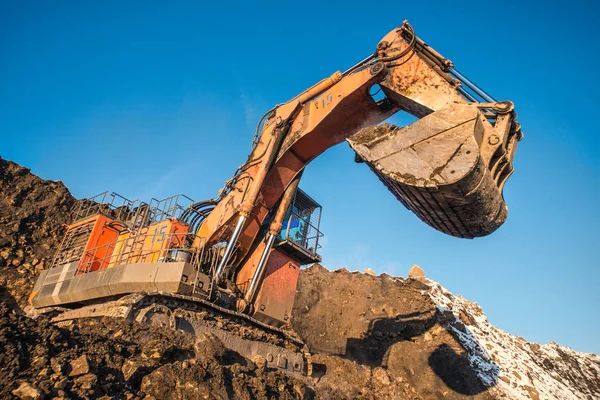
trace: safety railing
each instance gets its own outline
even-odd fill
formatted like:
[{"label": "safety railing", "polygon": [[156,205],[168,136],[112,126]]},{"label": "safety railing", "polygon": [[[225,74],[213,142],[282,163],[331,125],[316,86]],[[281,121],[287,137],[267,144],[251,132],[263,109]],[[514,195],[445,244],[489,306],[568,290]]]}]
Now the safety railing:
[{"label": "safety railing", "polygon": [[81,200],[77,209],[74,214],[73,222],[79,221],[96,214],[102,214],[121,221],[137,221],[139,226],[140,219],[144,219],[144,216],[147,212],[147,204],[139,200],[131,200],[113,192],[104,192],[94,196]]},{"label": "safety railing", "polygon": [[285,223],[278,238],[281,241],[287,240],[298,245],[316,257],[318,251],[321,247],[319,240],[324,234],[320,232],[319,228],[312,223],[311,222],[311,215],[302,215],[295,212],[291,212],[289,217]]},{"label": "safety railing", "polygon": [[169,218],[173,218],[180,219],[185,210],[192,204],[194,203],[194,200],[182,194],[179,194],[160,200],[152,198],[149,204],[150,212],[150,224],[154,224],[165,220]]},{"label": "safety railing", "polygon": [[182,194],[175,195],[161,200],[153,198],[147,203],[137,200],[130,200],[114,192],[104,192],[94,196],[80,201],[77,209],[74,214],[73,222],[79,221],[94,215],[101,214],[120,221],[124,223],[128,228],[134,229],[141,228],[172,218],[180,219],[184,213],[194,202],[192,199]]},{"label": "safety railing", "polygon": [[[172,262],[189,262],[197,271],[203,256],[204,239],[190,233],[174,233],[164,234],[158,233],[156,234],[142,234],[134,235],[97,247],[85,251],[82,256],[76,274],[81,274],[114,267],[120,265],[136,263]],[[191,245],[198,238],[197,247]]]},{"label": "safety railing", "polygon": [[68,230],[65,234],[57,250],[54,255],[53,260],[49,268],[51,268],[71,262],[80,260],[90,235],[94,226],[94,221],[88,222]]}]

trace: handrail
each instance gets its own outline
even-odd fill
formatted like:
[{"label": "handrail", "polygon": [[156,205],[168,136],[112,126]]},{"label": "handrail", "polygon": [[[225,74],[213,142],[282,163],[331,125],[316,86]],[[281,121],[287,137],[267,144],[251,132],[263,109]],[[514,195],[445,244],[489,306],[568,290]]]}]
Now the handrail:
[{"label": "handrail", "polygon": [[[292,211],[286,225],[282,230],[282,233],[286,232],[283,236],[283,240],[289,240],[297,244],[314,255],[317,255],[317,250],[322,247],[319,243],[319,239],[325,235],[319,230],[319,228],[310,222],[310,217],[302,216],[297,213]],[[302,221],[304,225],[303,233],[301,238],[295,238],[291,236],[290,237],[291,221],[295,218]],[[314,242],[314,246],[310,245]]]},{"label": "handrail", "polygon": [[137,229],[141,220],[146,225],[160,222],[170,218],[177,218],[195,201],[189,197],[182,194],[178,194],[162,199],[158,199],[152,198],[149,203],[144,202],[138,199],[132,200],[126,198],[114,192],[106,192],[81,200],[77,209],[73,214],[73,222],[79,221],[96,214],[103,214],[125,222],[129,222],[137,226],[133,226]]},{"label": "handrail", "polygon": [[[132,263],[157,262],[185,261],[190,263],[198,271],[204,246],[191,248],[192,243],[199,238],[202,244],[206,238],[200,238],[194,233],[171,233],[167,234],[155,233],[152,234],[143,234],[125,238],[86,250],[80,259],[77,273],[85,273],[101,269],[111,268],[120,265]],[[148,242],[152,245],[160,241],[160,247],[143,248]]]}]

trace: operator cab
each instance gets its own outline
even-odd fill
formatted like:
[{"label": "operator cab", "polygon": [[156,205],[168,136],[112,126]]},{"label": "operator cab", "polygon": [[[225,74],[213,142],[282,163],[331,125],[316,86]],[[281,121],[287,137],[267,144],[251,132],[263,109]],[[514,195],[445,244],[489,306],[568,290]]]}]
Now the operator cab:
[{"label": "operator cab", "polygon": [[313,199],[300,189],[297,189],[293,202],[289,209],[283,222],[283,227],[277,239],[275,247],[297,260],[303,265],[322,261],[321,257],[317,252],[320,247],[319,240],[323,235],[320,231],[321,206]]}]

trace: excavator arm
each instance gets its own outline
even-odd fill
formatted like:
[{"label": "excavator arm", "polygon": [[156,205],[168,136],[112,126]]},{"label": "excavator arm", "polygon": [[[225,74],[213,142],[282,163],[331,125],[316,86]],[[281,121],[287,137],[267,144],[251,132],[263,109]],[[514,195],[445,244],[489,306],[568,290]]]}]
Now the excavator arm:
[{"label": "excavator arm", "polygon": [[[438,231],[464,239],[490,234],[503,223],[508,212],[501,191],[513,170],[512,162],[521,131],[511,102],[498,102],[455,70],[453,64],[419,39],[407,22],[384,37],[374,53],[343,73],[337,72],[290,100],[270,110],[260,119],[249,158],[226,184],[216,199],[196,203],[181,194],[147,203],[107,193],[82,201],[56,252],[51,267],[40,274],[29,299],[37,312],[53,314],[55,322],[84,318],[108,316],[161,326],[168,326],[198,335],[210,333],[220,338],[228,348],[251,359],[260,354],[270,367],[296,373],[311,374],[310,356],[304,344],[284,327],[290,320],[301,265],[321,260],[316,251],[317,241],[308,244],[307,227],[320,206],[297,188],[305,167],[325,150],[346,140],[355,151],[357,161],[365,163],[409,210]],[[414,124],[399,128],[380,123],[400,110],[419,118]],[[301,240],[289,239],[291,230],[300,234]]]},{"label": "excavator arm", "polygon": [[[343,73],[337,72],[289,101],[271,110],[261,119],[249,158],[225,185],[216,207],[201,225],[197,236],[205,238],[205,246],[228,243],[211,280],[217,285],[226,277],[236,280],[237,287],[249,286],[241,310],[252,300],[282,221],[276,217],[271,223],[267,235],[260,236],[261,228],[270,210],[276,206],[285,211],[290,205],[289,187],[296,188],[301,172],[313,159],[332,146],[347,140],[357,153],[357,160],[365,161],[402,203],[428,224],[447,234],[467,238],[489,234],[505,220],[506,208],[501,194],[503,184],[512,171],[512,157],[521,134],[511,102],[497,102],[455,70],[452,63],[419,39],[406,21],[377,44],[375,53]],[[408,112],[421,120],[405,128],[374,127],[398,111]],[[378,100],[370,94],[378,84],[385,96]]]},{"label": "excavator arm", "polygon": [[[346,140],[355,151],[357,161],[365,163],[409,210],[438,231],[464,239],[490,234],[503,223],[508,212],[501,191],[513,170],[512,161],[521,132],[511,102],[498,102],[459,73],[450,62],[418,38],[407,21],[382,39],[375,52],[343,73],[337,72],[300,94],[267,112],[259,123],[249,157],[226,184],[216,199],[196,203],[181,195],[147,203],[105,194],[83,201],[58,248],[51,267],[41,273],[31,294],[31,305],[45,312],[59,312],[54,321],[103,316],[121,316],[127,320],[170,326],[196,334],[210,332],[221,338],[228,347],[250,358],[261,354],[271,367],[310,374],[310,358],[301,341],[280,327],[289,324],[301,265],[319,261],[316,242],[307,245],[309,220],[320,206],[297,188],[305,167],[327,149]],[[415,123],[401,128],[379,124],[400,110],[419,118]],[[291,231],[302,233],[300,241],[288,238]],[[294,211],[303,213],[292,227]],[[178,202],[190,200],[186,209]]]}]

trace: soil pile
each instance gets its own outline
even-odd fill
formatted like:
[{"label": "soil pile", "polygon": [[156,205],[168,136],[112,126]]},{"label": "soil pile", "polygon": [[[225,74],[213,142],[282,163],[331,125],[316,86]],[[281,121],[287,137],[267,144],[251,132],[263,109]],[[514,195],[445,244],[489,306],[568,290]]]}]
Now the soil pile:
[{"label": "soil pile", "polygon": [[46,181],[32,174],[30,170],[10,161],[0,158],[0,270],[0,286],[6,288],[18,303],[23,307],[39,272],[48,267],[64,233],[63,225],[68,222],[76,201],[64,184],[58,181]]},{"label": "soil pile", "polygon": [[47,317],[28,318],[3,302],[0,306],[0,397],[10,399],[76,398],[81,399],[103,398],[150,399],[337,399],[355,398],[421,399],[412,387],[401,385],[390,385],[389,375],[381,368],[375,371],[342,358],[324,355],[316,358],[322,375],[325,364],[329,371],[318,380],[265,369],[265,359],[249,360],[226,349],[218,338],[211,336],[194,337],[183,332],[136,323],[130,325],[121,319],[79,320],[68,323],[52,324]]},{"label": "soil pile", "polygon": [[[315,355],[313,361],[324,364],[325,374],[322,379],[330,384],[348,388],[354,386],[359,394],[368,394],[369,382],[378,379],[386,382],[387,387],[409,388],[424,398],[463,398],[466,394],[476,399],[494,398],[495,380],[487,381],[480,376],[482,371],[472,366],[470,360],[471,353],[463,347],[452,329],[465,330],[464,324],[448,312],[441,311],[427,293],[428,285],[419,280],[395,278],[387,275],[375,276],[358,272],[352,273],[344,269],[331,272],[318,264],[302,271],[294,311],[293,325],[298,334],[305,340],[312,352],[337,356],[333,357]],[[363,386],[367,393],[360,393]],[[358,394],[349,392],[352,398]],[[363,376],[372,378],[364,381]]]},{"label": "soil pile", "polygon": [[498,368],[496,386],[502,393],[512,399],[600,399],[600,356],[590,353],[577,352],[554,342],[542,345],[528,341],[521,337],[507,333],[493,326],[487,319],[483,311],[476,303],[468,301],[460,295],[455,296],[436,282],[424,279],[429,288],[427,293],[441,310],[448,310],[465,325],[466,330],[461,332],[452,327],[453,332],[460,340],[464,348],[476,350],[471,360],[474,365],[483,365],[481,357],[477,356],[478,352]]},{"label": "soil pile", "polygon": [[[316,354],[312,361],[324,364],[320,367],[324,374],[319,382],[325,382],[336,388],[346,388],[347,397],[358,397],[350,388],[371,394],[368,383],[378,376],[389,382],[388,387],[403,385],[423,398],[432,399],[485,398],[534,399],[600,399],[600,357],[594,354],[577,352],[555,343],[540,345],[503,331],[490,324],[480,307],[460,296],[455,296],[440,285],[419,273],[415,278],[403,278],[348,271],[344,269],[331,272],[318,264],[302,271],[295,305],[293,323],[295,329]],[[371,377],[370,381],[361,377]]]},{"label": "soil pile", "polygon": [[265,369],[264,360],[248,360],[226,349],[218,338],[203,336],[196,338],[181,332],[138,324],[130,325],[119,319],[85,320],[53,325],[47,317],[28,318],[21,311],[38,272],[48,267],[76,201],[61,182],[44,181],[17,164],[0,159],[0,353],[0,398],[136,398],[343,399],[347,398],[376,399],[483,399],[600,398],[600,357],[575,351],[557,344],[539,345],[501,331],[489,323],[479,307],[459,296],[454,296],[415,267],[410,279],[341,270],[332,272],[317,264],[301,271],[292,326],[311,348],[314,373],[312,378],[293,376]]}]

